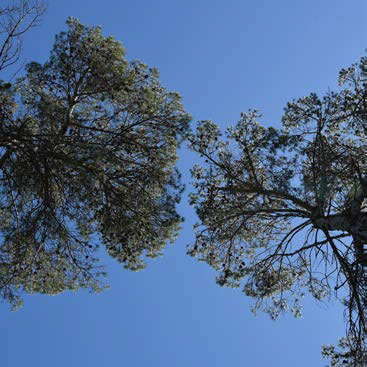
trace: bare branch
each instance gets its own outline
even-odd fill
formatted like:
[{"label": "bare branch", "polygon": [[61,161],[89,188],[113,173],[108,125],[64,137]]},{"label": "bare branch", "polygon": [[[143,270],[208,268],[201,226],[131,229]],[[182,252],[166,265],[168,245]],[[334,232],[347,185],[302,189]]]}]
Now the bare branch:
[{"label": "bare branch", "polygon": [[23,35],[32,28],[38,26],[46,9],[45,1],[41,0],[18,0],[16,1],[9,1],[5,4],[1,5],[0,10],[0,71],[16,63],[19,59],[23,44]]}]

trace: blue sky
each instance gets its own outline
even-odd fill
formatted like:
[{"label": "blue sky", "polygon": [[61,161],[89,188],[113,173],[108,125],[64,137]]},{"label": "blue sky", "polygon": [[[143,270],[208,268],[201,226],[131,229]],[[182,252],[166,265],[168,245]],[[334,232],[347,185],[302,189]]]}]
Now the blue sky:
[{"label": "blue sky", "polygon": [[[238,290],[221,288],[215,284],[215,273],[206,265],[187,256],[185,246],[193,240],[192,226],[196,219],[192,209],[187,204],[185,196],[179,210],[187,219],[175,246],[168,246],[163,257],[153,261],[145,271],[137,273],[126,272],[112,260],[106,259],[111,289],[99,295],[92,295],[87,292],[67,293],[53,297],[36,295],[25,297],[25,305],[19,312],[11,313],[6,305],[0,305],[2,332],[0,336],[1,365],[5,367],[147,366],[156,367],[221,366],[292,367],[325,366],[320,354],[320,344],[333,343],[344,333],[342,310],[336,302],[325,304],[306,299],[303,319],[282,316],[276,323],[260,313],[256,318],[250,312],[251,301]],[[209,1],[141,0],[137,2],[112,0],[64,1],[49,1],[48,11],[41,26],[27,34],[23,56],[24,61],[46,61],[55,35],[65,28],[65,20],[70,15],[89,25],[101,25],[105,35],[112,35],[123,42],[129,60],[138,59],[160,70],[163,86],[181,93],[186,110],[194,116],[193,127],[198,119],[211,119],[224,128],[236,122],[241,111],[256,107],[262,112],[264,125],[279,127],[283,108],[288,100],[316,92],[321,94],[337,86],[338,70],[359,60],[367,46],[367,4],[366,0],[250,1]],[[189,169],[195,161],[195,156],[184,148],[180,152],[179,165],[189,191]]]}]

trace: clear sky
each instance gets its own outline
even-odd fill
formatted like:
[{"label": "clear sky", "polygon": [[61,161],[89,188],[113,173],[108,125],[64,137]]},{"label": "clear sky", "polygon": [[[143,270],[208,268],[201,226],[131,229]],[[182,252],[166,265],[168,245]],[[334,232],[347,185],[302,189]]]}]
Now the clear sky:
[{"label": "clear sky", "polygon": [[[255,318],[250,311],[251,301],[238,290],[221,288],[215,284],[215,273],[206,265],[186,255],[186,244],[193,240],[192,226],[196,219],[193,211],[187,204],[186,195],[179,209],[186,218],[183,229],[175,245],[166,248],[164,257],[153,261],[144,272],[132,273],[124,270],[112,260],[106,259],[111,289],[97,296],[87,292],[67,293],[52,297],[35,295],[25,297],[25,305],[19,312],[11,313],[7,305],[0,305],[0,362],[2,367],[98,367],[102,366],[157,367],[239,367],[295,367],[323,366],[327,363],[320,356],[320,344],[335,343],[344,331],[342,309],[334,302],[327,304],[306,300],[303,318],[281,317],[276,323],[261,313]],[[103,33],[122,41],[129,60],[138,59],[160,70],[162,84],[182,94],[185,107],[194,117],[193,128],[199,119],[211,119],[224,127],[236,122],[241,111],[256,107],[262,112],[264,125],[279,127],[283,108],[288,100],[316,92],[321,94],[336,87],[338,70],[359,60],[367,46],[367,0],[226,0],[154,0],[127,1],[119,0],[49,0],[49,8],[41,26],[27,35],[23,56],[25,61],[46,61],[56,33],[66,28],[65,21],[68,16],[78,17],[82,23],[102,26]],[[184,147],[181,151],[179,164],[187,189],[185,195],[190,189],[189,170],[196,158]]]}]

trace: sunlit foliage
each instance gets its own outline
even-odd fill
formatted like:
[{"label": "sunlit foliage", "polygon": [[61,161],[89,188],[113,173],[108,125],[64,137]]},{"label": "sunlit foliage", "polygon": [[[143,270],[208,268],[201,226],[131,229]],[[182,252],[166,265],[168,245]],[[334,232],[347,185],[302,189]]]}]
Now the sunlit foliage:
[{"label": "sunlit foliage", "polygon": [[34,61],[26,66],[26,76],[11,84],[3,83],[0,88],[0,194],[1,200],[0,235],[0,295],[17,307],[22,291],[53,294],[66,290],[75,290],[81,287],[100,290],[100,277],[105,272],[97,264],[98,257],[97,250],[100,244],[127,269],[136,270],[144,268],[146,257],[153,258],[161,254],[166,243],[175,239],[181,220],[175,208],[182,190],[175,164],[177,159],[176,150],[187,134],[190,117],[183,109],[180,96],[174,92],[168,92],[160,85],[157,69],[150,69],[140,61],[126,62],[123,46],[112,37],[103,37],[100,27],[87,27],[70,17],[67,22],[68,30],[57,35],[49,61],[42,65]]},{"label": "sunlit foliage", "polygon": [[318,300],[336,296],[346,307],[347,340],[351,356],[359,356],[365,351],[366,331],[367,287],[366,271],[367,259],[364,246],[367,242],[367,162],[366,158],[367,138],[367,58],[363,57],[359,63],[340,72],[339,81],[341,88],[320,98],[315,93],[288,103],[285,109],[280,128],[264,127],[258,121],[260,116],[257,110],[242,114],[238,123],[226,130],[224,138],[216,124],[210,121],[201,121],[195,134],[191,136],[191,148],[202,156],[203,162],[192,169],[195,191],[191,196],[191,202],[195,207],[200,220],[196,227],[196,242],[189,247],[189,254],[206,262],[218,271],[217,283],[223,286],[241,287],[245,294],[255,299],[254,311],[262,309],[274,318],[289,308],[296,317],[301,315],[302,307],[300,301],[307,291]]}]

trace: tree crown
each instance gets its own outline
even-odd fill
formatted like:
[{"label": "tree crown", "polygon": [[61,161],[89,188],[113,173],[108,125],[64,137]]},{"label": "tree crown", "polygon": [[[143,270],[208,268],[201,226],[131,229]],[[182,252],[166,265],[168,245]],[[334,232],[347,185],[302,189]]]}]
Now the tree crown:
[{"label": "tree crown", "polygon": [[263,127],[258,121],[260,114],[253,110],[242,114],[238,124],[227,129],[224,140],[217,125],[210,121],[201,121],[195,134],[190,137],[191,148],[205,159],[204,165],[196,165],[192,170],[196,190],[191,196],[191,202],[195,207],[200,220],[196,227],[196,240],[188,252],[218,270],[217,282],[222,285],[242,288],[245,294],[256,299],[254,310],[261,309],[275,318],[289,307],[296,317],[301,315],[301,298],[307,290],[318,300],[334,295],[340,299],[346,307],[348,328],[347,339],[355,356],[365,350],[365,309],[367,305],[365,266],[367,262],[364,245],[367,241],[365,206],[367,202],[367,163],[364,158],[367,142],[367,58],[363,57],[359,63],[341,71],[339,77],[340,91],[327,93],[322,99],[314,94],[289,102],[285,108],[281,128]]},{"label": "tree crown", "polygon": [[170,92],[160,85],[158,71],[138,61],[127,62],[122,44],[111,37],[102,36],[101,27],[87,27],[70,17],[67,22],[68,30],[57,35],[49,60],[44,65],[34,62],[27,65],[25,76],[12,85],[1,88],[0,141],[2,155],[0,159],[0,186],[2,202],[0,259],[1,265],[1,296],[16,306],[20,301],[20,292],[57,293],[64,290],[86,287],[96,290],[101,288],[100,277],[106,273],[97,265],[99,244],[103,244],[109,254],[129,269],[138,270],[145,266],[145,258],[160,256],[167,241],[174,241],[182,219],[177,213],[175,207],[183,190],[175,164],[177,159],[176,151],[188,132],[190,117],[183,109],[180,95]]}]

